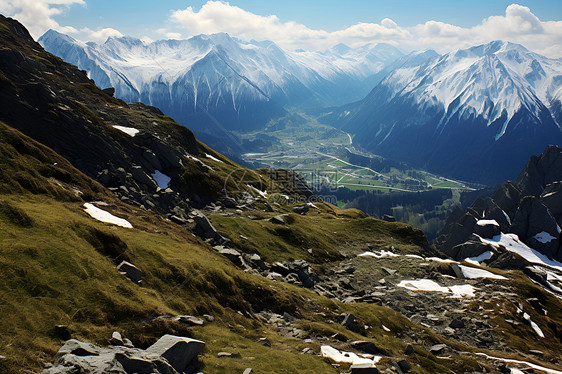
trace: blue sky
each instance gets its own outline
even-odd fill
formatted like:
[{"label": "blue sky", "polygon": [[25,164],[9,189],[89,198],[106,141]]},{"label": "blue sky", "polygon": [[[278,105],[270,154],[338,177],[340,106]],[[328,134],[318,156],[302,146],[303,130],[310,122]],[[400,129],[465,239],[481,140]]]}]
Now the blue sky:
[{"label": "blue sky", "polygon": [[228,2],[201,0],[170,0],[152,1],[108,0],[0,0],[0,12],[5,15],[14,16],[26,25],[36,38],[50,27],[71,35],[80,40],[102,42],[109,36],[129,35],[147,41],[170,38],[184,38],[201,33],[226,32],[243,39],[271,39],[286,48],[324,49],[341,42],[352,45],[382,42],[392,43],[405,51],[416,49],[432,48],[442,52],[449,49],[481,43],[495,39],[503,39],[523,44],[528,48],[553,57],[562,57],[562,0],[507,1],[499,0],[385,0],[339,0],[290,0],[276,1],[254,0],[233,0]]}]

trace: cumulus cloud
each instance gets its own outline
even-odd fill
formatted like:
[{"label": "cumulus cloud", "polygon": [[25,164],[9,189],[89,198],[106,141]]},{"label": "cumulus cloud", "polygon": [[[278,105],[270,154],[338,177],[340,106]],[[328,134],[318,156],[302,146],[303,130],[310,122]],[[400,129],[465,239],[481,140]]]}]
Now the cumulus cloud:
[{"label": "cumulus cloud", "polygon": [[515,4],[508,6],[504,15],[492,16],[485,19],[479,24],[468,28],[433,20],[410,27],[402,27],[388,17],[377,23],[359,23],[344,29],[330,32],[319,29],[312,29],[304,25],[291,21],[282,21],[275,15],[257,15],[223,1],[207,1],[198,12],[191,7],[172,11],[171,20],[191,34],[226,32],[243,39],[271,40],[286,48],[293,49],[300,48],[318,50],[328,48],[339,43],[344,43],[352,46],[371,42],[375,43],[382,42],[393,44],[404,50],[433,49],[442,52],[500,39],[522,44],[528,48],[551,57],[562,57],[562,21],[542,21],[527,7]]},{"label": "cumulus cloud", "polygon": [[112,28],[103,28],[96,31],[92,30],[88,28],[84,28],[80,30],[80,34],[79,38],[86,40],[91,41],[98,43],[103,43],[110,37],[121,37],[124,35],[117,30]]},{"label": "cumulus cloud", "polygon": [[85,6],[84,0],[2,0],[0,3],[0,13],[15,18],[26,26],[32,36],[36,39],[49,29],[54,29],[63,33],[78,33],[74,27],[66,26],[62,26],[52,18],[61,14],[70,6],[77,4]]}]

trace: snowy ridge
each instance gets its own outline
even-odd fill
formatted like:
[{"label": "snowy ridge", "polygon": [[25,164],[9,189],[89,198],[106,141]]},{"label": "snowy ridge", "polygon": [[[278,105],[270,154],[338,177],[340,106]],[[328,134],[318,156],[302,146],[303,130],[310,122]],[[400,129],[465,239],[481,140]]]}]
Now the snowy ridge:
[{"label": "snowy ridge", "polygon": [[522,46],[506,42],[497,41],[485,45],[459,50],[437,57],[425,64],[412,65],[408,64],[393,71],[382,83],[391,90],[391,97],[400,96],[412,97],[420,107],[440,105],[443,109],[444,113],[436,129],[440,131],[452,116],[457,115],[461,117],[482,116],[489,125],[498,120],[503,120],[504,124],[496,135],[496,140],[505,134],[509,121],[523,108],[533,115],[539,120],[541,111],[551,106],[562,97],[562,87],[559,80],[562,75],[562,61],[549,59],[529,51]]},{"label": "snowy ridge", "polygon": [[[187,40],[161,40],[146,44],[137,39],[126,37],[110,37],[104,44],[84,43],[50,29],[39,40],[46,50],[86,70],[101,88],[112,87],[116,88],[116,96],[127,101],[142,101],[147,104],[158,106],[159,100],[176,100],[178,105],[184,105],[203,106],[207,111],[225,100],[238,111],[248,101],[267,101],[274,99],[298,105],[300,98],[294,94],[295,90],[307,90],[309,95],[326,104],[341,104],[341,98],[335,85],[339,80],[352,81],[359,85],[366,78],[378,73],[402,54],[394,47],[387,45],[368,45],[354,50],[345,46],[323,52],[295,52],[285,51],[272,42],[246,42],[233,38],[224,33],[195,36]],[[363,96],[372,88],[365,84]],[[362,97],[353,97],[347,101],[357,100]]]}]

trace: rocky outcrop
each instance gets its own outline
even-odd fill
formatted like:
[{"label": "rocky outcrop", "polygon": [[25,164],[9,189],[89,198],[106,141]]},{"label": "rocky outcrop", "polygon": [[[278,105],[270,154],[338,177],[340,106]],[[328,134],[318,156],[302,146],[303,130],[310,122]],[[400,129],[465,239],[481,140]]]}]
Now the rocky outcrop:
[{"label": "rocky outcrop", "polygon": [[562,261],[560,230],[562,222],[562,149],[555,146],[548,146],[541,156],[532,156],[515,183],[506,182],[499,186],[489,199],[477,199],[465,212],[457,210],[449,218],[439,237],[435,241],[436,248],[458,260],[479,255],[487,250],[486,245],[482,244],[480,238],[491,238],[502,233],[512,233],[530,247],[552,258]]},{"label": "rocky outcrop", "polygon": [[[55,362],[53,366],[43,371],[43,374],[111,373],[120,374],[131,374],[135,373],[152,374],[187,374],[195,372],[196,357],[205,346],[204,342],[190,338],[170,335],[165,335],[145,350],[121,345],[112,345],[108,347],[103,347],[73,339],[68,340],[59,350],[55,358]],[[117,338],[113,336],[112,341]]]}]

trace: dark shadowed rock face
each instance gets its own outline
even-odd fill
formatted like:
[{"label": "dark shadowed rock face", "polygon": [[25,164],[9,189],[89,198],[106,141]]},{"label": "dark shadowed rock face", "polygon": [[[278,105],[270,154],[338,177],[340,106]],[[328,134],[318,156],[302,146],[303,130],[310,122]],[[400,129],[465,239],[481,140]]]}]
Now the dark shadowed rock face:
[{"label": "dark shadowed rock face", "polygon": [[[455,211],[449,218],[441,234],[435,241],[436,247],[457,260],[478,255],[486,251],[486,245],[482,244],[479,237],[490,238],[501,233],[514,233],[528,246],[554,259],[562,260],[560,229],[562,221],[562,149],[555,146],[548,146],[540,156],[532,156],[515,183],[506,182],[499,186],[490,198],[476,200],[465,212]],[[497,263],[506,263],[504,260]]]}]

